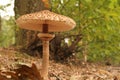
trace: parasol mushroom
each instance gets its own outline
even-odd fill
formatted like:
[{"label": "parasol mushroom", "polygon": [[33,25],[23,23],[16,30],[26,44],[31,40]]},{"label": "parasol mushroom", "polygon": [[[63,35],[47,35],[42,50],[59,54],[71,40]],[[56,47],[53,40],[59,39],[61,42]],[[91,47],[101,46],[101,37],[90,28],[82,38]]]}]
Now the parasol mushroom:
[{"label": "parasol mushroom", "polygon": [[20,17],[16,20],[17,25],[22,28],[25,29],[37,31],[38,31],[42,32],[38,34],[38,37],[42,40],[43,44],[43,53],[42,68],[42,72],[41,76],[42,76],[44,80],[48,80],[48,74],[49,58],[49,41],[54,38],[55,35],[53,34],[49,34],[49,32],[57,32],[68,31],[74,28],[76,25],[75,21],[68,17],[61,15],[55,13],[48,10],[43,10],[43,11],[32,13],[24,15]]}]

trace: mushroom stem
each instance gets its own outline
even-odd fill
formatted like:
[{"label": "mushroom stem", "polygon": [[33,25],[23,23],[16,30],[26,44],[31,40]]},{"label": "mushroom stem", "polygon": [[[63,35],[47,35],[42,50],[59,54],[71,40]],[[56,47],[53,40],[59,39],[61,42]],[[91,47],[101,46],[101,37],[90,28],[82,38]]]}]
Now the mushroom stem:
[{"label": "mushroom stem", "polygon": [[43,25],[42,29],[43,33],[48,33],[48,24],[43,24]]},{"label": "mushroom stem", "polygon": [[42,66],[42,70],[41,75],[43,79],[44,80],[48,80],[48,74],[49,60],[49,41],[54,38],[54,35],[53,34],[45,33],[39,33],[38,36],[42,41],[43,43],[43,55]]},{"label": "mushroom stem", "polygon": [[42,76],[44,80],[48,80],[48,74],[49,60],[49,41],[43,41],[43,55],[42,68]]}]

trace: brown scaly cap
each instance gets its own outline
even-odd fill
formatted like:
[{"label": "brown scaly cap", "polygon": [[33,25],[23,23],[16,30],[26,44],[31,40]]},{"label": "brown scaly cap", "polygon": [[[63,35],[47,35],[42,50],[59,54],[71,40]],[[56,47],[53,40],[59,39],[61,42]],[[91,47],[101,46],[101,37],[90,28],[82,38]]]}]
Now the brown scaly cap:
[{"label": "brown scaly cap", "polygon": [[20,17],[16,20],[17,25],[20,27],[25,29],[38,31],[42,31],[43,24],[48,24],[48,32],[56,32],[67,31],[73,29],[76,25],[75,21],[68,17],[54,13],[55,12],[51,12],[48,10],[44,10],[39,12],[27,14]]}]

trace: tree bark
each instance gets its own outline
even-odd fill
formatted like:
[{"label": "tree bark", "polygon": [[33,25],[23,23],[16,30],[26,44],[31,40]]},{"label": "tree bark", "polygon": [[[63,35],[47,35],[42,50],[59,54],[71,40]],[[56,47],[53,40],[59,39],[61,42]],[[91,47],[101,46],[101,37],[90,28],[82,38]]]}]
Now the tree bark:
[{"label": "tree bark", "polygon": [[[15,0],[15,5],[14,9],[15,13],[15,19],[16,19],[20,16],[26,14],[38,11],[45,9],[44,6],[43,2],[41,1],[43,0]],[[25,30],[21,29],[17,27],[16,28],[16,45],[19,46],[26,48],[28,44],[29,45],[32,41],[33,43],[36,38],[37,38],[36,35],[37,32]]]}]

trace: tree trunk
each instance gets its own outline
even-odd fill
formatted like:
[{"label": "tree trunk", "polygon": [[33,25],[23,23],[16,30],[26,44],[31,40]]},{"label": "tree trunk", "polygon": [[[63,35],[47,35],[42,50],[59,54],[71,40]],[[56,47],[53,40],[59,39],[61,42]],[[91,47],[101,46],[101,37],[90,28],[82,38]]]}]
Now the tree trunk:
[{"label": "tree trunk", "polygon": [[[15,13],[15,19],[16,19],[20,16],[26,14],[38,11],[45,9],[44,6],[43,2],[41,1],[43,0],[15,0],[15,5],[14,9]],[[31,42],[35,42],[34,41],[37,37],[36,36],[37,32],[25,30],[21,29],[17,27],[16,28],[16,45],[19,46],[26,48]]]}]

